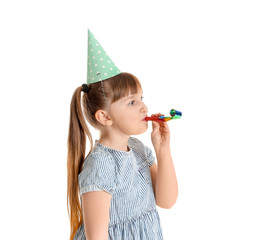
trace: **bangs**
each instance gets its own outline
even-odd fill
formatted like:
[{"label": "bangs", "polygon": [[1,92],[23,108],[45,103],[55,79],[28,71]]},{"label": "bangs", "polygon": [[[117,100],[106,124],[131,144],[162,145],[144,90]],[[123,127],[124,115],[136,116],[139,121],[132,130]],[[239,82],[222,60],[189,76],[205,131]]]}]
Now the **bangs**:
[{"label": "bangs", "polygon": [[118,75],[115,76],[110,83],[111,87],[113,90],[113,95],[111,104],[119,100],[124,97],[128,96],[130,94],[137,94],[139,90],[143,90],[142,89],[141,85],[138,79],[133,75],[132,74],[123,72]]}]

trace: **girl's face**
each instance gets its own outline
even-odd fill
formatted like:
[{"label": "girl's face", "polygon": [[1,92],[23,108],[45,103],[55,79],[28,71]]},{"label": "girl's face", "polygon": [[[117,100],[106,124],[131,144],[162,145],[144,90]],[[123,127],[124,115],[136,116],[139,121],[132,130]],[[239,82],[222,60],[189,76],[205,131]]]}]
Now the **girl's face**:
[{"label": "girl's face", "polygon": [[112,104],[111,105],[111,110],[113,123],[113,127],[117,128],[125,134],[128,135],[137,135],[145,132],[148,128],[148,122],[143,119],[147,116],[148,110],[148,109],[142,100],[143,98],[143,93],[141,89],[137,94],[131,95],[130,95],[119,100]]}]

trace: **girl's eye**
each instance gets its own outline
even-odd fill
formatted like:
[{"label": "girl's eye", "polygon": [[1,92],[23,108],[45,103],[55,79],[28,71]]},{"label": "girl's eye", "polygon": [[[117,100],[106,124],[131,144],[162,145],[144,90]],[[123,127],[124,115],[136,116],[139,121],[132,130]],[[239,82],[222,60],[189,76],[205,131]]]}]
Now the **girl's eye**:
[{"label": "girl's eye", "polygon": [[[129,105],[133,105],[133,104],[135,101],[134,100],[130,102]],[[141,99],[142,101],[144,97],[142,95]]]}]

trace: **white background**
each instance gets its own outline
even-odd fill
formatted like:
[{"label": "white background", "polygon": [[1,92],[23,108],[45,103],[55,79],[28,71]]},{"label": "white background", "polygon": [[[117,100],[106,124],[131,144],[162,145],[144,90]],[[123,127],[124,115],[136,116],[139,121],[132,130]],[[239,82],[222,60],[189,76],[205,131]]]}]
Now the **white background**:
[{"label": "white background", "polygon": [[[72,94],[77,87],[86,82],[87,66],[87,29],[89,28],[120,70],[132,73],[140,79],[144,92],[144,99],[150,114],[159,112],[168,115],[171,107],[183,112],[182,119],[170,121],[172,155],[179,186],[179,195],[175,206],[168,210],[157,207],[159,212],[165,240],[204,239],[257,239],[256,225],[257,221],[256,166],[257,157],[256,148],[256,119],[257,39],[257,10],[255,1],[244,0],[188,1],[73,1],[58,0],[26,1],[0,1],[0,107],[1,113],[0,136],[0,186],[1,196],[0,201],[1,239],[68,239],[69,231],[69,224],[66,206],[66,168],[69,110]],[[150,137],[152,127],[150,123],[147,132],[137,137],[153,149]],[[92,128],[94,139],[98,137]]]}]

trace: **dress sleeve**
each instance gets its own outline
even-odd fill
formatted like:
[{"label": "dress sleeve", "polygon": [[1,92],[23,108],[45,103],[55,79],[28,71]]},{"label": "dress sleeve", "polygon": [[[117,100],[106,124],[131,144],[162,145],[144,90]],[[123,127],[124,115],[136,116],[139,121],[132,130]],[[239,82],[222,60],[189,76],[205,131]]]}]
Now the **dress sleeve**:
[{"label": "dress sleeve", "polygon": [[155,160],[155,157],[154,157],[151,149],[145,145],[145,149],[148,163],[149,167],[150,167],[154,164]]},{"label": "dress sleeve", "polygon": [[105,191],[111,194],[113,194],[113,192],[115,188],[115,175],[116,177],[115,171],[115,167],[113,159],[107,155],[106,155],[102,153],[94,153],[87,157],[85,164],[84,162],[84,164],[82,172],[79,175],[78,179],[80,192],[80,196],[84,193],[92,191]]}]

